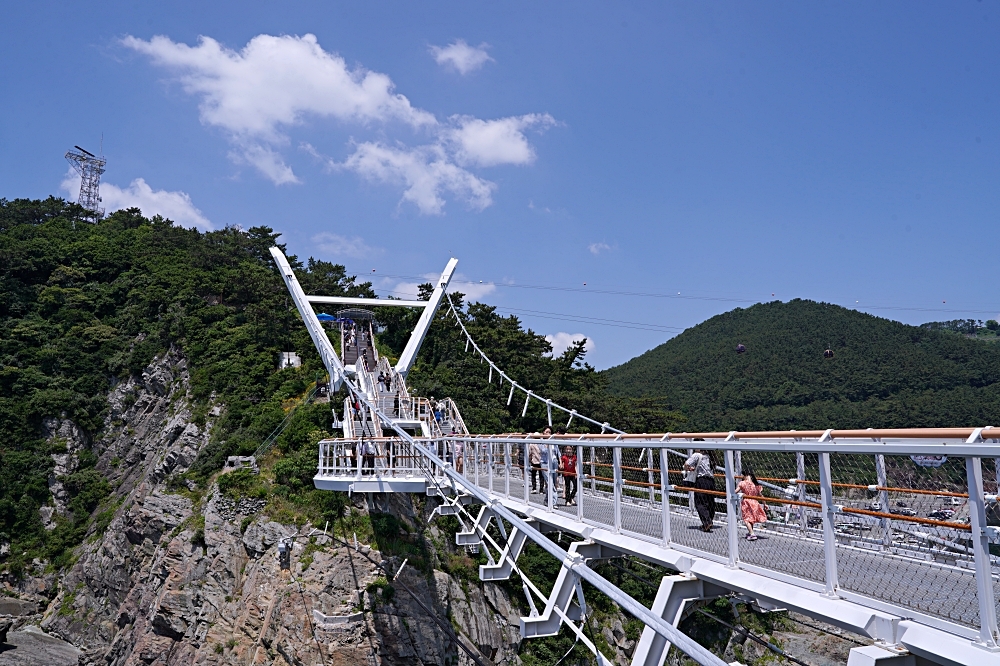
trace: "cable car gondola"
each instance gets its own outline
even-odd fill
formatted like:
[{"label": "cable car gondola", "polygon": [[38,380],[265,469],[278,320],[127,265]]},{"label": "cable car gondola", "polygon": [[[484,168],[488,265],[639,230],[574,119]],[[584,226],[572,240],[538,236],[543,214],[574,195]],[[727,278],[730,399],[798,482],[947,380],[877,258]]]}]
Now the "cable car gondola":
[{"label": "cable car gondola", "polygon": [[736,353],[738,354],[742,354],[746,352],[746,347],[742,344],[738,344],[736,347]]}]

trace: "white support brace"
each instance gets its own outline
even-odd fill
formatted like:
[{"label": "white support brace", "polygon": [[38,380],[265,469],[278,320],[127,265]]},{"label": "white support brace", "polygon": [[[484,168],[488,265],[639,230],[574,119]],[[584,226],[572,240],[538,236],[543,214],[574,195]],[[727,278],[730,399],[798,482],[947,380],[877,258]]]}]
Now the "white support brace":
[{"label": "white support brace", "polygon": [[310,304],[285,256],[278,247],[271,247],[270,251],[280,271],[287,288],[294,301],[299,312],[329,374],[332,392],[338,390],[346,376],[346,371],[331,342]]},{"label": "white support brace", "polygon": [[468,532],[457,532],[455,536],[457,546],[477,545],[482,543],[482,539],[481,534],[487,530],[490,522],[494,517],[495,513],[485,505],[482,505],[476,519],[475,523]]},{"label": "white support brace", "polygon": [[567,558],[563,563],[544,608],[537,617],[520,617],[520,633],[523,638],[558,635],[564,616],[575,621],[581,619],[582,611],[579,605],[573,603],[579,576],[570,566],[583,561],[583,556],[576,551],[579,546],[591,544],[589,542],[573,542],[567,552]]},{"label": "white support brace", "polygon": [[457,258],[451,258],[445,268],[410,337],[395,367],[396,372],[405,378],[415,362],[417,354],[428,331],[438,308],[444,296],[458,262]]},{"label": "white support brace", "polygon": [[[650,611],[672,626],[677,627],[681,621],[686,604],[690,601],[716,597],[724,595],[726,591],[707,584],[689,574],[663,576]],[[633,655],[631,666],[662,666],[670,648],[670,642],[646,625],[643,630]]]},{"label": "white support brace", "polygon": [[515,527],[511,532],[503,550],[500,554],[498,563],[493,565],[480,565],[479,575],[481,580],[486,581],[508,580],[513,570],[513,563],[518,559],[526,539],[526,534]]},{"label": "white support brace", "polygon": [[428,301],[416,300],[386,299],[355,297],[327,296],[307,295],[306,298],[310,303],[329,304],[336,304],[379,307],[387,306],[394,307],[406,307],[423,308],[427,306]]}]

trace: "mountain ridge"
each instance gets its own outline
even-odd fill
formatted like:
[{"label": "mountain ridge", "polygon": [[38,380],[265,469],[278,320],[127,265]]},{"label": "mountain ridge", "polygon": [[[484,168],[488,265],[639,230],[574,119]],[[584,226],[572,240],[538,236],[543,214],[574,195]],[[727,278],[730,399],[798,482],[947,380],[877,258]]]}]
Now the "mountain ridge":
[{"label": "mountain ridge", "polygon": [[[1000,347],[943,330],[913,326],[825,303],[797,299],[786,302],[776,301],[733,310],[711,318],[623,364],[603,371],[612,395],[662,399],[667,409],[676,409],[688,419],[688,429],[794,429],[840,427],[900,427],[984,425],[1000,420]],[[736,345],[744,345],[746,351],[738,354]],[[833,358],[823,357],[828,348]]]}]

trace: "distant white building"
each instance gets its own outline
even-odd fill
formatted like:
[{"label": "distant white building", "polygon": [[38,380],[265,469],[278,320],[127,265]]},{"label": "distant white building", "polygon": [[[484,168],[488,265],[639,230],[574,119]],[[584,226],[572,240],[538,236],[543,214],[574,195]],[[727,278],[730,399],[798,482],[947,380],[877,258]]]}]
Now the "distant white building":
[{"label": "distant white building", "polygon": [[301,358],[296,352],[279,352],[278,368],[279,370],[290,367],[297,368],[301,366]]}]

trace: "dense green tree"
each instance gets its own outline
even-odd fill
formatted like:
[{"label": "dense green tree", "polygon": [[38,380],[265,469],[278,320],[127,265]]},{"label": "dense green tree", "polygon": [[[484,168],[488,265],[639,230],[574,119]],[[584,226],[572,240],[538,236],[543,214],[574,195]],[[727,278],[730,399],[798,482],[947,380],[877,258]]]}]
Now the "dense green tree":
[{"label": "dense green tree", "polygon": [[[50,501],[47,481],[53,465],[42,431],[42,418],[71,418],[92,440],[104,429],[107,391],[120,380],[142,371],[154,357],[172,346],[182,350],[191,364],[193,397],[204,406],[211,395],[226,407],[211,440],[196,462],[195,475],[207,476],[220,468],[227,454],[252,452],[285,417],[282,401],[300,392],[322,368],[268,253],[279,235],[267,227],[200,232],[179,227],[159,217],[145,219],[137,208],[117,212],[96,224],[86,222],[81,207],[53,198],[42,201],[0,199],[0,540],[12,542],[12,569],[39,554],[55,562],[84,536],[89,518],[111,490],[86,450],[80,457],[90,463],[62,480],[70,495],[70,515],[51,532],[43,530],[38,508]],[[293,256],[288,258],[309,290],[330,295],[374,295],[368,283],[359,283],[340,266],[312,259],[305,266]],[[277,352],[293,348],[304,353],[305,370],[275,372]]]}]

